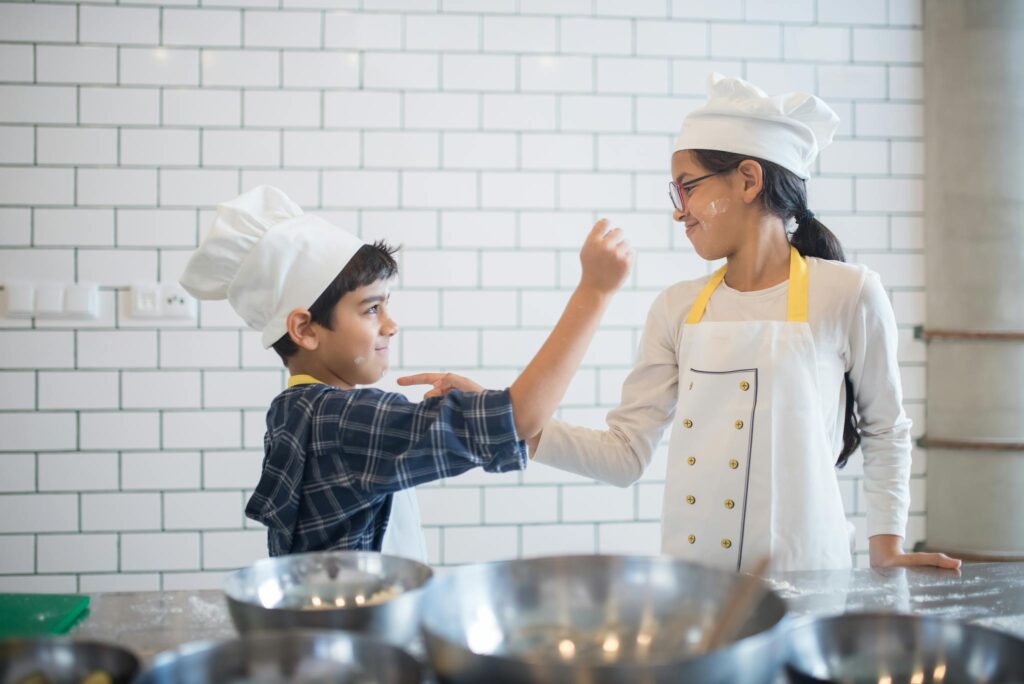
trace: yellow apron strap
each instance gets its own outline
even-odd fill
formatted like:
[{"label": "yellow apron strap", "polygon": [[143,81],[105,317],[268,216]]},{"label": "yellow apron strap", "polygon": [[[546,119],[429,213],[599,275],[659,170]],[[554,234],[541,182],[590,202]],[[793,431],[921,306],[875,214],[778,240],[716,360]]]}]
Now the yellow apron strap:
[{"label": "yellow apron strap", "polygon": [[[807,322],[808,300],[808,287],[807,264],[806,260],[795,248],[791,246],[789,285],[787,304],[787,322]],[[686,319],[686,324],[697,324],[702,319],[709,301],[714,292],[723,281],[726,273],[727,264],[716,271],[703,288],[694,303]]]},{"label": "yellow apron strap", "polygon": [[726,273],[727,265],[722,265],[712,276],[700,293],[693,305],[686,319],[686,324],[694,324],[699,323],[703,316],[711,296],[724,279]]},{"label": "yellow apron strap", "polygon": [[799,253],[795,247],[791,247],[791,255],[787,310],[787,322],[808,322],[808,272],[806,259]]},{"label": "yellow apron strap", "polygon": [[289,377],[287,384],[288,388],[304,384],[323,384],[323,383],[310,375],[298,374]]}]

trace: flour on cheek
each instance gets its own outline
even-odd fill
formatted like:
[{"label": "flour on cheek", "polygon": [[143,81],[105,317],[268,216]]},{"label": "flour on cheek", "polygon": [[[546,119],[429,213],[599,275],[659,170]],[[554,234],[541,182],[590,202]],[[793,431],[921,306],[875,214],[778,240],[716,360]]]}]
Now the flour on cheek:
[{"label": "flour on cheek", "polygon": [[708,231],[713,229],[717,222],[717,218],[728,211],[730,203],[728,198],[720,198],[711,201],[704,210],[699,213],[696,217],[703,230]]}]

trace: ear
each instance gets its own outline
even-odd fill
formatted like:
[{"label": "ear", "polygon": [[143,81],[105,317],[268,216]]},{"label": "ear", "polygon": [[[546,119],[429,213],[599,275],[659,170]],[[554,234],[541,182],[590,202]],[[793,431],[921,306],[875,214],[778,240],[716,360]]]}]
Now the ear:
[{"label": "ear", "polygon": [[286,320],[287,330],[290,338],[300,349],[313,350],[317,349],[319,342],[317,326],[312,322],[309,310],[298,308],[290,312]]},{"label": "ear", "polygon": [[755,201],[762,191],[764,186],[763,171],[761,164],[753,160],[748,159],[741,162],[737,169],[738,177],[741,184],[741,195],[744,202],[750,204]]}]

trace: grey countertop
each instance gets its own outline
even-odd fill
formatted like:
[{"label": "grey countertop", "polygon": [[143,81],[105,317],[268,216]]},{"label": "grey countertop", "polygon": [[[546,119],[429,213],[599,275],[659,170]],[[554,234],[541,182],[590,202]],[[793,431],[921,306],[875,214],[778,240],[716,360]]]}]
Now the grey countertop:
[{"label": "grey countertop", "polygon": [[[792,613],[798,616],[870,611],[884,611],[949,616],[966,620],[1024,637],[1024,563],[965,564],[961,572],[925,568],[877,570],[866,569],[774,574],[767,581],[789,603]],[[147,662],[157,653],[190,641],[231,637],[236,634],[220,590],[96,594],[92,596],[89,616],[73,630],[72,637],[114,642],[132,649]]]}]

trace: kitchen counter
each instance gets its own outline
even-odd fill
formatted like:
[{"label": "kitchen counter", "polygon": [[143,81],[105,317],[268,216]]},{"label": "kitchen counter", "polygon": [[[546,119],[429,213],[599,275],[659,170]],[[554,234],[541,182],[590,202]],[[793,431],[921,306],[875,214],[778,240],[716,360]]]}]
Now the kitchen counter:
[{"label": "kitchen counter", "polygon": [[[766,580],[788,603],[795,616],[862,611],[906,612],[924,615],[945,615],[974,622],[1024,638],[1024,563],[966,564],[961,572],[924,568],[892,569],[880,571],[866,569],[773,574]],[[142,592],[97,594],[92,596],[89,616],[72,631],[72,637],[114,642],[133,650],[148,663],[155,654],[192,640],[229,638],[236,634],[221,592],[216,590],[196,591]]]}]

